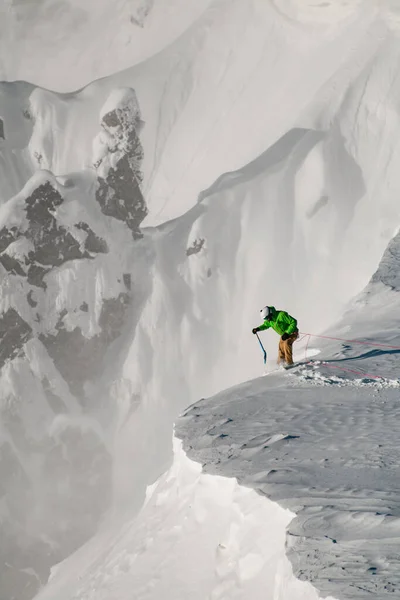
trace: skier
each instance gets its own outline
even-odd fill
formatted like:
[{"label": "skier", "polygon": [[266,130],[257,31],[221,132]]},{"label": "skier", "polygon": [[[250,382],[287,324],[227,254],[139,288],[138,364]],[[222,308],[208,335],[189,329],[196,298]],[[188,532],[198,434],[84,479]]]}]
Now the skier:
[{"label": "skier", "polygon": [[278,360],[278,364],[284,361],[289,365],[293,365],[293,354],[292,345],[299,336],[299,332],[297,326],[297,320],[284,311],[277,310],[272,306],[267,306],[260,310],[261,317],[264,321],[263,324],[253,329],[251,333],[255,334],[259,331],[265,330],[272,327],[281,337],[279,343]]}]

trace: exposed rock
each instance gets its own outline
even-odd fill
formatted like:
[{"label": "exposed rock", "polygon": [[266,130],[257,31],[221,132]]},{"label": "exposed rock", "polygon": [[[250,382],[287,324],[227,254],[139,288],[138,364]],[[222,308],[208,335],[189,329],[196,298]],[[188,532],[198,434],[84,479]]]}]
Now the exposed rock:
[{"label": "exposed rock", "polygon": [[104,300],[99,320],[99,324],[102,330],[102,336],[109,345],[122,331],[126,309],[131,299],[127,293],[120,293],[118,297]]},{"label": "exposed rock", "polygon": [[[142,126],[136,96],[131,89],[131,95],[125,105],[119,106],[103,115],[101,124],[108,135],[107,153],[118,157],[114,164],[109,166],[106,176],[99,176],[98,181],[99,185],[96,195],[98,201],[104,214],[125,222],[132,231],[135,238],[141,236],[139,227],[148,212],[140,186],[143,178],[141,167],[143,160],[143,148],[139,138],[139,131]],[[104,159],[100,159],[96,166],[102,165]]]},{"label": "exposed rock", "polygon": [[43,280],[44,276],[52,269],[46,269],[38,265],[33,264],[29,267],[28,274],[28,282],[32,285],[46,289],[47,287],[46,283]]},{"label": "exposed rock", "polygon": [[98,253],[108,253],[109,251],[107,243],[101,238],[95,234],[88,224],[81,222],[75,227],[82,230],[87,233],[87,237],[85,241],[85,248],[88,252],[97,254]]},{"label": "exposed rock", "polygon": [[89,308],[88,304],[86,303],[88,302],[83,302],[80,307],[80,310],[84,312],[88,312]]},{"label": "exposed rock", "polygon": [[205,241],[205,239],[201,238],[199,239],[194,241],[191,247],[189,247],[186,251],[186,255],[188,256],[199,253],[202,249],[204,245]]},{"label": "exposed rock", "polygon": [[5,139],[4,128],[4,123],[2,119],[0,117],[0,139]]},{"label": "exposed rock", "polygon": [[13,242],[20,237],[21,234],[19,233],[17,228],[14,226],[10,228],[3,227],[0,231],[0,254]]},{"label": "exposed rock", "polygon": [[[29,222],[28,228],[23,231],[19,230],[15,227],[8,229],[4,226],[0,233],[0,262],[10,274],[26,276],[29,284],[46,289],[45,276],[52,268],[60,266],[66,262],[72,260],[91,258],[93,254],[108,252],[107,243],[95,234],[86,223],[80,222],[75,228],[85,231],[87,235],[84,249],[81,248],[81,244],[73,235],[57,222],[55,211],[64,201],[60,193],[52,186],[50,182],[46,182],[38,187],[25,201],[27,218]],[[29,251],[23,260],[9,255],[8,250],[11,244],[23,236],[32,244],[34,249]]]},{"label": "exposed rock", "polygon": [[27,295],[27,300],[29,305],[33,308],[34,308],[39,304],[33,298],[33,292],[31,289]]},{"label": "exposed rock", "polygon": [[139,226],[148,213],[141,190],[135,176],[135,173],[130,164],[129,159],[126,155],[118,163],[116,168],[110,168],[108,175],[106,180],[99,178],[99,187],[96,194],[96,197],[104,214],[125,222],[132,231],[135,238],[141,237]]},{"label": "exposed rock", "polygon": [[55,219],[53,213],[57,207],[63,203],[63,199],[59,192],[52,186],[50,182],[46,182],[38,187],[25,201],[27,217],[31,224],[30,228],[34,238],[35,225],[37,226],[36,231],[39,238],[41,238],[40,231],[41,226],[47,229],[53,224]]},{"label": "exposed rock", "polygon": [[376,283],[380,282],[392,289],[398,291],[400,290],[400,233],[398,233],[389,243],[384,253],[377,270],[371,278],[371,283]]},{"label": "exposed rock", "polygon": [[9,308],[0,318],[0,368],[4,365],[6,361],[12,359],[17,355],[24,345],[32,336],[32,330],[29,324],[21,318],[15,309]]},{"label": "exposed rock", "polygon": [[26,274],[20,263],[15,258],[11,257],[5,253],[0,256],[0,262],[7,271],[11,274],[15,275],[26,276]]},{"label": "exposed rock", "polygon": [[59,266],[69,260],[85,258],[90,258],[90,254],[81,251],[79,242],[62,226],[58,224],[53,212],[64,202],[61,194],[48,182],[36,189],[26,200],[26,214],[30,224],[24,235],[33,243],[35,250],[29,253],[26,263],[30,265],[38,264],[52,267]]}]

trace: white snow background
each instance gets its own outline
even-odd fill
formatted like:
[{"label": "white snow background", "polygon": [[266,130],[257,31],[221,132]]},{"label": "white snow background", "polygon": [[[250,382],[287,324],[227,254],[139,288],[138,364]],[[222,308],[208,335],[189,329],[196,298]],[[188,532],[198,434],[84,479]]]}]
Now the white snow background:
[{"label": "white snow background", "polygon": [[[400,8],[395,0],[312,1],[302,0],[123,0],[3,1],[0,16],[0,229],[29,231],[24,205],[38,187],[50,184],[65,200],[54,212],[58,222],[83,249],[88,231],[75,225],[84,222],[108,250],[59,265],[45,276],[46,286],[28,297],[25,276],[1,268],[1,314],[13,308],[33,331],[19,355],[6,361],[0,375],[0,449],[11,447],[29,484],[29,497],[21,499],[27,538],[53,544],[60,530],[67,530],[70,505],[81,511],[74,489],[65,487],[65,508],[51,502],[54,474],[44,468],[40,442],[45,436],[57,442],[68,428],[97,435],[111,457],[112,473],[106,512],[95,523],[82,521],[83,545],[70,555],[66,544],[49,580],[35,568],[30,547],[14,581],[0,582],[0,599],[11,600],[23,574],[29,582],[22,598],[45,600],[283,600],[400,598],[400,542],[398,452],[400,385],[398,362],[400,175]],[[94,377],[83,378],[78,391],[41,341],[62,327],[69,333],[79,329],[88,341],[100,335],[104,302],[129,296],[122,334],[111,340]],[[106,179],[128,152],[132,123],[143,147],[141,188],[148,211],[136,238],[123,220],[105,214],[96,201],[100,178]],[[363,342],[367,345],[315,337],[296,343],[295,358],[303,363],[291,372],[274,371],[278,337],[272,331],[262,335],[269,357],[265,378],[260,348],[250,329],[259,323],[258,310],[267,303],[296,315],[302,332]],[[0,487],[0,520],[13,528],[15,496]],[[33,249],[24,236],[7,246],[7,260],[24,261]],[[43,391],[45,379],[65,407],[56,415]],[[126,128],[104,125],[115,109],[124,116]],[[4,565],[15,573],[6,540],[0,553]],[[13,430],[4,415],[18,415],[18,427]],[[101,498],[86,500],[96,515]],[[25,436],[34,441],[27,447],[18,443]],[[63,495],[63,479],[56,486]]]}]

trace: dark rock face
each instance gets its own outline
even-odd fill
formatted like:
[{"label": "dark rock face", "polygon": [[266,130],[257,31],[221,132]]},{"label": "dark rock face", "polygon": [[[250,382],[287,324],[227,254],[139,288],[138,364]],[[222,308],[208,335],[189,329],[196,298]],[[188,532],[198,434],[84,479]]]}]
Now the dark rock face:
[{"label": "dark rock face", "polygon": [[187,257],[188,256],[199,253],[202,249],[204,245],[205,241],[205,239],[201,238],[199,239],[194,241],[194,242],[191,247],[187,248],[186,253]]},{"label": "dark rock face", "polygon": [[4,128],[4,123],[2,119],[0,117],[0,139],[5,139]]},{"label": "dark rock face", "polygon": [[33,308],[35,308],[38,304],[33,297],[33,292],[31,289],[27,295],[27,300],[29,305]]},{"label": "dark rock face", "polygon": [[13,242],[20,236],[18,229],[14,226],[10,228],[3,227],[0,231],[0,254]]},{"label": "dark rock face", "polygon": [[[109,154],[118,153],[119,158],[115,166],[109,168],[106,178],[98,177],[99,186],[96,197],[104,214],[125,222],[132,231],[134,238],[141,237],[139,226],[148,213],[147,207],[140,187],[143,177],[141,170],[141,166],[143,159],[143,150],[138,133],[142,125],[139,110],[131,107],[115,108],[104,116],[101,124],[112,140],[108,147]],[[100,166],[101,162],[95,166]]]},{"label": "dark rock face", "polygon": [[87,233],[87,237],[85,241],[85,250],[92,254],[104,253],[108,253],[109,250],[106,242],[95,234],[86,223],[81,222],[76,224],[76,228],[84,231]]},{"label": "dark rock face", "polygon": [[[86,223],[77,223],[76,229],[85,231],[87,235],[83,249],[80,243],[73,235],[57,222],[54,212],[64,201],[60,193],[49,182],[41,185],[25,200],[26,214],[29,224],[25,231],[19,230],[15,227],[9,229],[3,228],[0,232],[0,262],[7,271],[13,275],[26,276],[29,284],[46,289],[45,276],[53,267],[58,267],[70,260],[92,258],[93,254],[109,252],[106,242],[97,236]],[[34,250],[29,251],[24,260],[18,260],[8,254],[7,250],[11,244],[24,236],[33,246]]]},{"label": "dark rock face", "polygon": [[6,361],[14,358],[20,352],[24,345],[32,336],[32,327],[22,319],[16,310],[10,307],[0,318],[0,368],[4,365]]},{"label": "dark rock face", "polygon": [[5,269],[7,271],[11,274],[15,275],[26,276],[25,272],[18,261],[14,258],[7,255],[8,254],[4,254],[0,256],[0,262]]},{"label": "dark rock face", "polygon": [[139,227],[147,213],[144,201],[138,182],[133,178],[134,174],[126,156],[119,161],[116,169],[111,168],[106,180],[99,178],[99,187],[96,196],[103,213],[108,216],[124,221],[131,229],[135,238],[141,237]]}]

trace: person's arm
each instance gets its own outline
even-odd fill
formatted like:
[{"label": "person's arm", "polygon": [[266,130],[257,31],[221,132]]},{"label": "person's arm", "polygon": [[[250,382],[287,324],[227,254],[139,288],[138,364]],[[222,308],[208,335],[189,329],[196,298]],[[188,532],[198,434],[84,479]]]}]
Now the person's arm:
[{"label": "person's arm", "polygon": [[258,331],[260,331],[268,329],[271,327],[271,323],[268,321],[264,321],[263,324],[262,324],[256,328],[254,328]]},{"label": "person's arm", "polygon": [[288,313],[287,315],[288,319],[287,317],[288,326],[286,330],[286,332],[288,335],[292,335],[297,329],[297,320],[289,315]]}]

